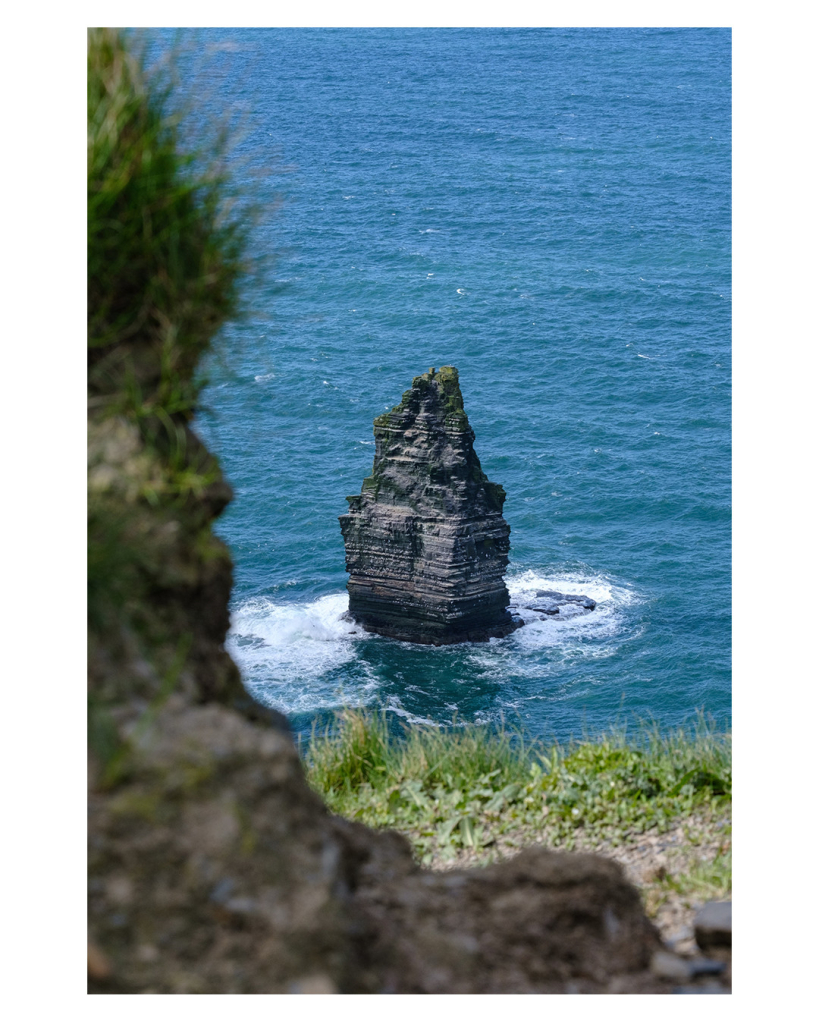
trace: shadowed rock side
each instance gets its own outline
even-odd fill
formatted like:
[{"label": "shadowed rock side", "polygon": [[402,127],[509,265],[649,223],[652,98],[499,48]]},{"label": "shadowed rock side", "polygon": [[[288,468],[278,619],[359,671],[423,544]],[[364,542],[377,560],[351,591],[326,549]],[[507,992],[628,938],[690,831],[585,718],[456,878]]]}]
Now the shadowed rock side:
[{"label": "shadowed rock side", "polygon": [[519,625],[508,612],[509,596],[503,578],[508,559],[510,529],[501,513],[506,494],[501,486],[487,480],[473,447],[474,435],[465,413],[456,368],[442,367],[415,378],[398,406],[374,420],[375,454],[372,475],[364,480],[361,495],[348,497],[349,512],[339,517],[345,543],[350,615],[366,630],[407,641],[436,645],[503,637]]}]

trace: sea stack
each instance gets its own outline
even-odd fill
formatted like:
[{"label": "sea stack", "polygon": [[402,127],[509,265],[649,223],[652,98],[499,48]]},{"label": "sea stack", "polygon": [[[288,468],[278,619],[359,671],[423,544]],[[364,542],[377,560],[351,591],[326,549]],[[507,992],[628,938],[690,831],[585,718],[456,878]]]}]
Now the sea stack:
[{"label": "sea stack", "polygon": [[339,517],[346,550],[350,616],[366,630],[409,642],[439,645],[507,636],[521,623],[508,612],[509,596],[503,577],[508,561],[510,529],[502,514],[505,490],[485,476],[473,447],[475,437],[466,416],[456,367],[442,367],[416,377],[398,405],[374,420],[375,452],[372,474],[364,480],[361,494],[348,497],[349,512]]}]

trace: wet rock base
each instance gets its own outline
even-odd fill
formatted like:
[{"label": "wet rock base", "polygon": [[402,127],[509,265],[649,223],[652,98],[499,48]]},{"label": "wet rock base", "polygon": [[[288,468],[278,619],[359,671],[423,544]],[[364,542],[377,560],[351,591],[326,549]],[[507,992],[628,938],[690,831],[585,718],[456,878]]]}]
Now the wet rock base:
[{"label": "wet rock base", "polygon": [[[565,594],[557,591],[549,590],[538,590],[534,601],[518,605],[518,609],[523,609],[538,613],[540,618],[561,616],[565,618],[593,611],[596,607],[596,601],[584,595]],[[524,625],[523,620],[519,616],[514,616],[518,625]]]}]

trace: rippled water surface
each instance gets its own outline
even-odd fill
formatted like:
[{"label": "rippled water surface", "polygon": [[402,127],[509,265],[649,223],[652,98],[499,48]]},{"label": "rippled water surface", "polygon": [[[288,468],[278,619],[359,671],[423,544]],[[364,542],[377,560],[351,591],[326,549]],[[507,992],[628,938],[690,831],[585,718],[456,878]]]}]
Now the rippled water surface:
[{"label": "rippled water surface", "polygon": [[[252,693],[287,712],[300,730],[340,705],[386,707],[410,721],[519,720],[534,733],[561,738],[603,728],[617,718],[653,717],[668,728],[690,720],[698,708],[727,725],[730,713],[730,32],[722,30],[213,30],[199,33],[195,54],[180,63],[205,75],[204,105],[244,112],[245,186],[263,198],[276,191],[283,203],[254,235],[255,252],[275,254],[274,270],[248,294],[251,316],[223,332],[197,428],[220,458],[237,497],[217,526],[237,560],[230,648]],[[344,554],[337,518],[372,466],[372,418],[397,401],[415,374],[443,364],[456,364],[483,468],[506,488],[512,547],[508,580],[513,605],[539,588],[586,593],[599,602],[594,612],[564,621],[533,621],[502,641],[433,649],[367,635],[340,619],[346,606]]]}]

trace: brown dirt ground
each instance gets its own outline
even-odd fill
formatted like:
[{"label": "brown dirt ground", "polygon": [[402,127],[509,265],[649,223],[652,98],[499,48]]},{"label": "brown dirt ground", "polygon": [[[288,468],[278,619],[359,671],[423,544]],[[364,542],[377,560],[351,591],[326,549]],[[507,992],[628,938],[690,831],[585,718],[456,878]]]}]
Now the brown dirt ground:
[{"label": "brown dirt ground", "polygon": [[[571,849],[580,852],[593,852],[613,859],[622,865],[628,878],[641,892],[647,914],[658,928],[667,947],[679,955],[690,956],[697,953],[693,928],[694,917],[703,904],[710,900],[731,898],[730,889],[720,889],[700,883],[690,877],[698,869],[713,862],[716,857],[731,852],[730,815],[711,816],[708,812],[700,812],[678,820],[664,833],[652,829],[618,846],[591,840],[579,829]],[[546,835],[521,829],[504,833],[490,846],[478,851],[461,850],[455,859],[444,861],[437,854],[429,866],[434,870],[450,870],[456,867],[483,865],[510,858],[526,846],[543,844]]]}]

